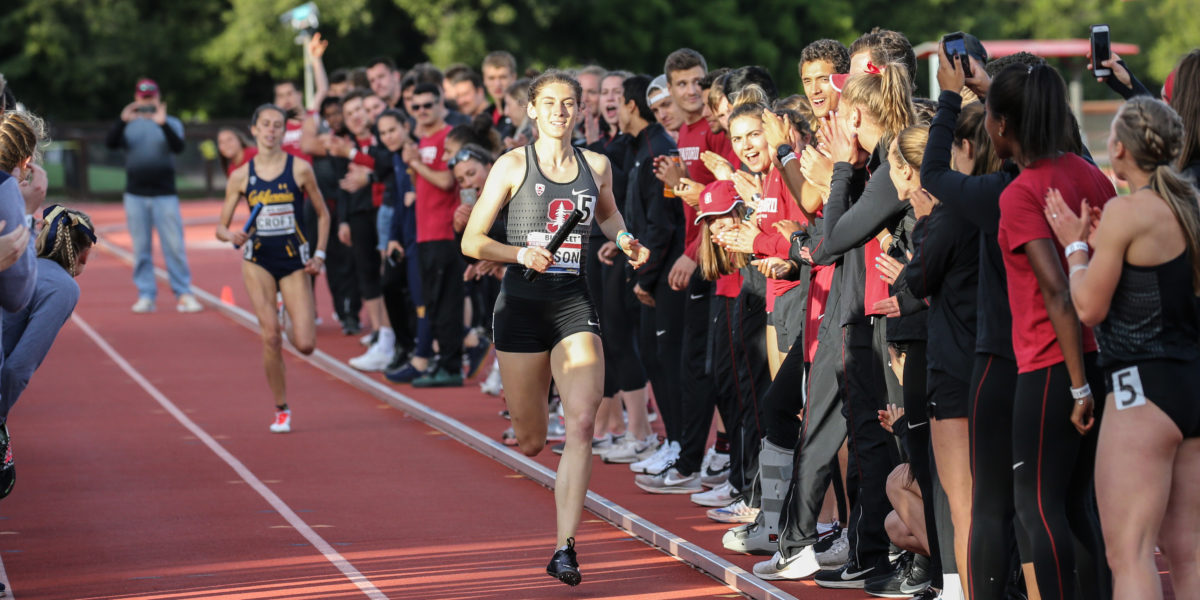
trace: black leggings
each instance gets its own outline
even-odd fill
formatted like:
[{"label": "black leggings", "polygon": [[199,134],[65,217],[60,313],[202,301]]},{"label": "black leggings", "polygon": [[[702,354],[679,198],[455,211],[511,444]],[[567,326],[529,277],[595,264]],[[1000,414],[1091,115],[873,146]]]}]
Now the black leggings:
[{"label": "black leggings", "polygon": [[646,387],[647,377],[639,357],[641,351],[637,342],[640,329],[640,304],[632,292],[632,286],[627,277],[629,270],[623,255],[619,255],[612,265],[601,265],[603,281],[600,292],[604,299],[599,307],[602,311],[600,315],[605,363],[605,396],[610,397],[621,391],[633,391]]},{"label": "black leggings", "polygon": [[354,258],[355,272],[359,292],[363,301],[375,300],[382,295],[381,280],[381,255],[377,248],[378,238],[376,210],[351,213],[347,220],[351,230],[351,248]]},{"label": "black leggings", "polygon": [[911,472],[919,487],[922,495],[927,537],[929,546],[930,572],[935,587],[940,588],[943,571],[935,509],[935,473],[931,443],[931,433],[926,401],[927,362],[925,341],[912,341],[907,343],[903,372],[904,376],[903,395],[905,414],[899,425],[904,430],[895,432],[900,434],[909,460]]},{"label": "black leggings", "polygon": [[1012,567],[1012,545],[1018,545],[1023,562],[1032,562],[1027,536],[1015,521],[1012,457],[1014,399],[1016,390],[1017,366],[1013,359],[991,354],[977,354],[973,370],[968,407],[971,470],[973,474],[973,503],[967,567],[959,571],[965,575],[964,585],[973,600],[1007,600],[1006,589]]},{"label": "black leggings", "polygon": [[[683,319],[686,297],[685,292],[672,290],[666,281],[661,280],[654,291],[655,307],[642,305],[640,328],[640,346],[642,363],[653,385],[655,400],[662,419],[667,438],[672,441],[680,441],[683,431],[682,374],[680,370],[680,359],[685,328]],[[699,465],[691,470],[680,473],[693,474]]]},{"label": "black leggings", "polygon": [[[1111,576],[1106,566],[1103,540],[1100,533],[1092,483],[1101,407],[1096,405],[1096,426],[1085,436],[1080,436],[1069,420],[1075,403],[1070,393],[1070,379],[1065,363],[1017,375],[1012,425],[1014,498],[1019,522],[1029,538],[1039,591],[1044,600],[1102,599],[1111,597]],[[1085,356],[1089,384],[1093,390],[1103,390],[1103,380],[1095,362],[1095,353]]]}]

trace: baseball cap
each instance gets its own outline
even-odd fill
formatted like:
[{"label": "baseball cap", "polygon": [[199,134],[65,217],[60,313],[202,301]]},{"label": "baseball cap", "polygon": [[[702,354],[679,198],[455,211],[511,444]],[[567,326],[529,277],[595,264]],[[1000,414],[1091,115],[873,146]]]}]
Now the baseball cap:
[{"label": "baseball cap", "polygon": [[975,58],[982,64],[986,64],[988,60],[988,54],[986,49],[977,37],[969,33],[963,33],[963,40],[965,49],[968,55]]},{"label": "baseball cap", "polygon": [[159,94],[159,88],[154,80],[147,78],[143,78],[138,81],[135,90],[136,97],[141,98],[157,95]]},{"label": "baseball cap", "polygon": [[698,213],[693,225],[698,225],[704,217],[712,215],[724,215],[733,210],[735,206],[742,203],[742,199],[738,195],[732,181],[724,180],[717,180],[707,185],[702,192],[699,200]]},{"label": "baseball cap", "polygon": [[1170,103],[1173,95],[1176,74],[1176,70],[1172,70],[1166,78],[1162,91],[1162,97],[1165,102]]},{"label": "baseball cap", "polygon": [[652,80],[647,89],[646,99],[648,105],[652,105],[666,98],[669,94],[667,80],[665,74],[660,74]]}]

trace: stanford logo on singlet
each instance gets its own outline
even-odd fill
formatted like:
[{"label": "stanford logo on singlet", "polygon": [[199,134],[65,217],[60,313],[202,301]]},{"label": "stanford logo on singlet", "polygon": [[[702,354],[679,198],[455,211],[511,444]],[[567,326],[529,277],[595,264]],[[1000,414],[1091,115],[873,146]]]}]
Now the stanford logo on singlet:
[{"label": "stanford logo on singlet", "polygon": [[548,205],[547,217],[548,221],[546,228],[550,233],[556,233],[559,227],[567,220],[571,213],[575,208],[575,203],[569,199],[554,199]]},{"label": "stanford logo on singlet", "polygon": [[535,184],[535,191],[537,196],[540,197],[544,193],[545,189],[545,185],[538,183],[539,184]]}]

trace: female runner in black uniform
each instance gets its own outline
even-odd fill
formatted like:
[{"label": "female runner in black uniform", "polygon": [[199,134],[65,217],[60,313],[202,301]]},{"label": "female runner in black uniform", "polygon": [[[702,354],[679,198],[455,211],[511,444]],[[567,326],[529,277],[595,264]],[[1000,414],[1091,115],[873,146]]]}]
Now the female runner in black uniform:
[{"label": "female runner in black uniform", "polygon": [[[1082,323],[1095,326],[1108,391],[1097,453],[1095,483],[1108,557],[1114,580],[1113,598],[1162,598],[1162,584],[1154,556],[1156,543],[1163,550],[1177,597],[1195,597],[1200,585],[1197,557],[1200,523],[1200,371],[1200,316],[1195,299],[1200,288],[1200,217],[1196,191],[1171,164],[1180,154],[1183,126],[1180,117],[1161,101],[1139,96],[1125,104],[1115,117],[1107,146],[1115,174],[1135,192],[1109,201],[1094,232],[1087,201],[1077,216],[1053,188],[1047,195],[1046,217],[1068,256],[1071,299]],[[1089,241],[1095,254],[1088,260]]]},{"label": "female runner in black uniform", "polygon": [[[281,149],[286,120],[283,110],[267,103],[255,111],[251,126],[257,145],[257,155],[230,175],[216,236],[220,240],[233,243],[244,250],[243,278],[260,326],[263,345],[263,359],[268,381],[276,403],[276,416],[269,429],[275,433],[290,432],[291,414],[285,397],[286,387],[279,319],[277,315],[276,292],[281,292],[285,310],[291,317],[285,326],[288,339],[301,354],[310,354],[315,348],[315,314],[313,293],[307,275],[318,275],[324,263],[330,217],[311,166],[305,161],[296,159]],[[244,196],[252,207],[263,204],[251,233],[230,230],[229,226],[238,203]],[[308,197],[318,217],[317,249],[310,255],[302,221],[304,195]]]},{"label": "female runner in black uniform", "polygon": [[[625,228],[615,205],[609,161],[604,156],[572,147],[570,140],[583,92],[578,82],[561,72],[549,71],[531,82],[527,114],[537,123],[538,141],[504,155],[496,161],[463,233],[463,254],[483,260],[522,265],[507,270],[494,313],[494,338],[512,423],[522,452],[533,457],[545,446],[548,414],[545,402],[552,376],[562,397],[567,433],[555,485],[558,548],[546,571],[570,586],[581,581],[574,549],[574,535],[580,519],[591,469],[591,446],[596,412],[602,397],[604,372],[599,325],[585,282],[588,230],[595,219],[607,237],[615,241],[636,269],[646,262],[650,254]],[[586,215],[556,256],[542,248],[576,207]],[[498,215],[505,217],[508,245],[492,239],[487,234]],[[527,269],[543,274],[531,283],[524,278]]]}]

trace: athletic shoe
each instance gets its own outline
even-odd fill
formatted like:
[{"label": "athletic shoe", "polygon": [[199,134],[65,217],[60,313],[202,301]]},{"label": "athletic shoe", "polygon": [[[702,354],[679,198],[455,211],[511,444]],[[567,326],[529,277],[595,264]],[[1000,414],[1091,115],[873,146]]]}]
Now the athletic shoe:
[{"label": "athletic shoe", "polygon": [[846,529],[843,527],[836,537],[832,536],[825,539],[829,540],[827,548],[825,546],[825,540],[822,540],[813,547],[817,552],[817,559],[822,568],[837,568],[845,564],[849,559],[849,553],[848,534]]},{"label": "athletic shoe", "polygon": [[401,368],[407,364],[411,357],[411,352],[406,348],[398,346],[394,350],[392,360],[385,369],[385,373],[395,371]]},{"label": "athletic shoe", "polygon": [[273,433],[288,433],[291,429],[291,413],[289,408],[285,410],[277,410],[274,420],[270,426],[270,431]]},{"label": "athletic shoe", "polygon": [[518,445],[518,441],[513,427],[509,427],[502,433],[501,440],[504,445],[509,446],[514,446]]},{"label": "athletic shoe", "polygon": [[416,379],[429,373],[429,370],[423,371],[419,370],[410,363],[406,363],[396,370],[385,372],[385,377],[390,381],[394,383],[411,383]]},{"label": "athletic shoe", "polygon": [[565,424],[562,417],[556,417],[552,416],[548,422],[547,437],[547,441],[561,441],[565,440]]},{"label": "athletic shoe", "polygon": [[155,312],[156,308],[154,299],[147,297],[140,297],[131,308],[132,312],[140,314]]},{"label": "athletic shoe", "polygon": [[675,467],[670,467],[655,475],[642,474],[635,477],[635,484],[640,488],[650,493],[663,494],[688,494],[698,492],[703,489],[700,483],[700,477],[698,472],[683,476]]},{"label": "athletic shoe", "polygon": [[413,388],[442,387],[461,387],[463,382],[462,373],[454,373],[442,368],[439,368],[412,381]]},{"label": "athletic shoe", "polygon": [[823,570],[816,574],[814,580],[820,587],[838,589],[860,589],[864,587],[867,580],[880,575],[880,569],[873,567],[862,568],[855,560],[849,560],[841,568],[830,570]]},{"label": "athletic shoe", "polygon": [[479,342],[476,346],[468,348],[464,348],[464,356],[467,366],[466,379],[474,378],[479,372],[491,348],[491,342],[484,334],[477,334]]},{"label": "athletic shoe", "polygon": [[361,325],[357,318],[348,317],[346,318],[339,319],[343,335],[348,335],[346,336],[361,334]]},{"label": "athletic shoe", "polygon": [[770,556],[778,550],[778,535],[767,533],[767,527],[760,522],[764,517],[761,511],[755,517],[755,521],[732,528],[723,534],[722,541],[723,547],[729,551],[749,554]]},{"label": "athletic shoe", "polygon": [[486,394],[496,396],[500,396],[503,391],[503,387],[500,372],[498,365],[494,361],[493,366],[485,380],[480,383],[481,391]]},{"label": "athletic shoe", "polygon": [[614,440],[609,449],[601,455],[604,463],[628,464],[646,459],[653,455],[658,446],[657,434],[652,432],[644,439],[639,440],[628,433]]},{"label": "athletic shoe", "polygon": [[364,346],[369,347],[375,344],[378,339],[379,333],[377,329],[360,337],[359,342]]},{"label": "athletic shoe", "polygon": [[591,444],[591,454],[601,456],[613,447],[617,438],[617,437],[611,434],[607,434],[600,438],[593,438]]},{"label": "athletic shoe", "polygon": [[176,310],[181,313],[195,313],[203,310],[203,306],[194,295],[189,293],[180,295],[177,302]]},{"label": "athletic shoe", "polygon": [[348,361],[349,365],[358,370],[369,372],[379,372],[384,371],[391,362],[394,352],[394,348],[392,344],[377,343],[371,345],[364,354],[357,357],[352,358]]},{"label": "athletic shoe", "polygon": [[706,516],[713,521],[724,523],[753,523],[760,512],[760,509],[750,507],[743,499],[739,499],[723,507],[713,508],[706,511]]},{"label": "athletic shoe", "polygon": [[657,474],[663,472],[677,460],[680,452],[680,446],[678,441],[664,441],[660,446],[658,451],[648,459],[630,464],[630,469],[636,473],[649,474]]},{"label": "athletic shoe", "polygon": [[709,490],[694,494],[690,498],[692,502],[700,506],[713,507],[724,507],[730,505],[733,501],[738,492],[727,481]]},{"label": "athletic shoe", "polygon": [[[928,587],[923,590],[914,594],[911,600],[940,600],[942,597],[939,591],[938,591],[932,587]],[[1023,595],[1018,596],[1023,600],[1025,600],[1025,596]]]},{"label": "athletic shoe", "polygon": [[707,450],[702,463],[701,470],[702,484],[709,488],[720,486],[728,480],[730,469],[730,461],[729,454],[716,451],[715,447],[711,447]]},{"label": "athletic shoe", "polygon": [[6,423],[0,424],[0,456],[4,457],[0,463],[0,498],[7,497],[11,492],[15,484],[15,462],[13,456],[10,436]]},{"label": "athletic shoe", "polygon": [[864,591],[874,596],[889,598],[907,598],[930,588],[930,575],[928,571],[929,561],[927,557],[921,556],[915,556],[905,551],[893,565],[893,570],[889,573],[869,579],[864,586]]},{"label": "athletic shoe", "polygon": [[579,570],[576,553],[574,549],[575,538],[569,537],[565,548],[556,551],[547,567],[547,573],[570,586],[577,586],[581,581],[581,574]]},{"label": "athletic shoe", "polygon": [[760,578],[766,580],[801,579],[810,576],[820,570],[811,546],[804,548],[797,554],[786,561],[778,551],[770,559],[754,564],[753,573]]}]

